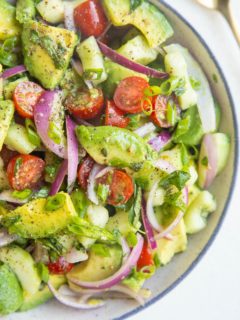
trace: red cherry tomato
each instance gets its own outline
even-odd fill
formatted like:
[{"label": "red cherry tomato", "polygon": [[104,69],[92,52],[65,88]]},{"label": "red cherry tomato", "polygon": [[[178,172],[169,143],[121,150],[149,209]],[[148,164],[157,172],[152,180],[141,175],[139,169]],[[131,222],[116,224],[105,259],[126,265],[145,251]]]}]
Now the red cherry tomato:
[{"label": "red cherry tomato", "polygon": [[152,253],[148,245],[147,241],[144,241],[144,243],[141,254],[137,263],[137,269],[140,270],[144,267],[146,266],[150,266],[154,265],[154,263]]},{"label": "red cherry tomato", "polygon": [[14,91],[13,96],[15,107],[20,116],[24,118],[33,118],[33,111],[34,107],[39,99],[44,90],[37,84],[33,82],[27,81],[25,81],[18,84]]},{"label": "red cherry tomato", "polygon": [[7,174],[9,182],[12,188],[20,191],[28,188],[31,189],[37,185],[41,179],[44,171],[45,163],[41,158],[31,155],[18,155],[11,159],[7,167]]},{"label": "red cherry tomato", "polygon": [[94,161],[91,157],[87,156],[88,157],[85,157],[83,161],[80,165],[78,171],[78,183],[85,191],[87,188],[87,187],[89,175],[92,169],[95,162]]},{"label": "red cherry tomato", "polygon": [[104,13],[103,9],[99,0],[87,0],[75,8],[74,13],[74,20],[76,25],[80,30],[83,35],[87,37],[92,36],[92,35],[96,37],[100,36],[106,28],[107,26],[107,19]]},{"label": "red cherry tomato", "polygon": [[114,102],[115,101],[109,101],[108,99],[106,106],[106,112],[105,121],[105,125],[115,126],[118,127],[123,128],[127,127],[128,123],[129,123],[130,119],[126,117],[124,117],[124,112],[117,108]]},{"label": "red cherry tomato", "polygon": [[129,113],[133,114],[142,112],[144,107],[144,103],[142,102],[144,98],[144,90],[149,86],[148,82],[144,79],[140,77],[134,76],[130,77],[128,77],[122,80],[117,87],[114,94],[114,101],[117,107],[123,111],[127,113]]},{"label": "red cherry tomato", "polygon": [[101,89],[95,89],[95,88],[91,90],[83,90],[79,91],[75,94],[72,93],[68,95],[64,103],[65,107],[69,110],[70,113],[83,119],[92,119],[98,115],[102,109],[104,104],[104,100],[103,93]]},{"label": "red cherry tomato", "polygon": [[113,170],[112,172],[108,172],[102,177],[98,179],[98,183],[109,185],[109,191],[110,189],[109,195],[107,201],[108,204],[115,206],[121,205],[125,203],[130,199],[133,194],[134,190],[134,185],[131,177],[126,173],[122,171],[118,170]]},{"label": "red cherry tomato", "polygon": [[152,121],[158,126],[162,127],[163,128],[167,128],[171,127],[171,124],[168,122],[167,117],[167,107],[169,99],[170,98],[162,95],[157,95],[159,96],[154,96],[152,106],[153,104],[153,110],[150,117],[151,117]]},{"label": "red cherry tomato", "polygon": [[59,257],[59,258],[56,262],[52,262],[48,263],[48,268],[50,273],[55,274],[63,274],[67,273],[73,268],[74,264],[70,263],[67,262],[64,257]]}]

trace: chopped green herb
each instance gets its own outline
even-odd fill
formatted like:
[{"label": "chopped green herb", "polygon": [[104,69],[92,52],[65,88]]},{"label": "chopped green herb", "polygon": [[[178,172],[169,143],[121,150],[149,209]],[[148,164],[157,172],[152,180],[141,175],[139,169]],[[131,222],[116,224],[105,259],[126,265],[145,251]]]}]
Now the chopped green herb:
[{"label": "chopped green herb", "polygon": [[105,203],[108,197],[109,193],[109,185],[99,183],[97,187],[97,194],[98,198],[102,201],[101,202]]},{"label": "chopped green herb", "polygon": [[177,139],[188,131],[190,127],[190,116],[188,116],[182,119],[178,122],[177,128],[174,134],[174,139]]},{"label": "chopped green herb", "polygon": [[48,266],[46,266],[41,262],[40,262],[36,264],[36,267],[39,275],[41,279],[44,283],[47,283],[49,279],[49,271],[47,267]]},{"label": "chopped green herb", "polygon": [[182,190],[186,183],[190,178],[190,174],[184,171],[176,170],[178,171],[171,172],[173,173],[169,174],[160,181],[159,186],[164,188],[168,188],[170,186],[176,186],[178,190]]},{"label": "chopped green herb", "polygon": [[21,157],[17,158],[15,163],[14,170],[14,176],[16,176],[18,172],[18,170],[19,170],[21,166],[23,161]]},{"label": "chopped green herb", "polygon": [[201,163],[203,166],[208,166],[208,157],[204,156],[206,157],[202,158]]},{"label": "chopped green herb", "polygon": [[32,120],[30,119],[26,119],[25,122],[25,126],[26,128],[29,141],[34,145],[38,147],[41,145],[41,140],[39,136],[36,131],[36,128]]},{"label": "chopped green herb", "polygon": [[12,196],[17,199],[23,200],[29,198],[31,196],[32,192],[30,189],[26,189],[19,191],[15,190],[12,192]]},{"label": "chopped green herb", "polygon": [[17,53],[15,49],[19,46],[20,42],[20,40],[18,37],[14,36],[7,39],[1,44],[0,49],[0,64],[2,64],[7,67],[13,67],[19,64],[20,60],[19,54]]},{"label": "chopped green herb", "polygon": [[65,197],[64,195],[59,193],[53,196],[48,197],[45,205],[44,208],[47,211],[53,211],[57,210],[63,206],[65,202]]},{"label": "chopped green herb", "polygon": [[154,262],[156,268],[159,268],[161,266],[161,262],[157,253],[156,253],[153,258]]},{"label": "chopped green herb", "polygon": [[137,237],[135,233],[133,232],[129,232],[126,237],[126,240],[128,244],[130,247],[134,247],[137,243]]},{"label": "chopped green herb", "polygon": [[131,11],[133,11],[139,6],[143,3],[144,0],[130,0],[130,7]]},{"label": "chopped green herb", "polygon": [[83,218],[85,215],[87,210],[88,204],[89,206],[89,201],[85,193],[81,189],[77,189],[73,191],[70,196],[73,203],[75,209],[79,217]]}]

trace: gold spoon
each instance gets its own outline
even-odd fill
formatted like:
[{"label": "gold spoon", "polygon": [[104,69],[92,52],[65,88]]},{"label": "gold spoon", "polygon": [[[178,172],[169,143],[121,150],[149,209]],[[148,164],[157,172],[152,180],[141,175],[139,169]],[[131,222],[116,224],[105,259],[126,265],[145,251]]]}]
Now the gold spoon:
[{"label": "gold spoon", "polygon": [[234,6],[232,6],[232,1],[228,0],[197,0],[200,4],[210,9],[212,9],[220,11],[226,19],[231,27],[236,39],[239,45],[240,43],[240,22],[235,14]]}]

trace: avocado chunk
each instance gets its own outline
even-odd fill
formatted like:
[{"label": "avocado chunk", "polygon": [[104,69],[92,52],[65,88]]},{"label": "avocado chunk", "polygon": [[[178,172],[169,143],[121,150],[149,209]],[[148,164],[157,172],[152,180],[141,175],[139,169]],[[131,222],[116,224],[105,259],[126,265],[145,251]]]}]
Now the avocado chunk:
[{"label": "avocado chunk", "polygon": [[128,16],[130,12],[131,7],[130,2],[130,0],[103,0],[102,4],[103,4],[104,9],[107,16],[114,26],[122,26],[127,24],[128,20]]},{"label": "avocado chunk", "polygon": [[21,305],[23,300],[23,296],[22,289],[16,276],[6,264],[1,264],[0,262],[0,315],[3,315],[15,312],[17,310],[18,310]]},{"label": "avocado chunk", "polygon": [[15,17],[16,11],[16,9],[5,0],[0,0],[0,22],[1,20],[0,27],[0,41],[20,34],[21,28],[17,21]]},{"label": "avocado chunk", "polygon": [[16,19],[21,23],[25,23],[29,21],[34,18],[36,13],[35,4],[33,0],[18,0],[16,6]]},{"label": "avocado chunk", "polygon": [[[47,285],[46,285],[40,290],[39,290],[34,294],[25,296],[24,299],[23,303],[20,308],[19,311],[26,311],[35,308],[51,299],[53,295],[50,291]],[[66,283],[66,279],[65,276],[61,275],[49,275],[49,280],[56,290],[62,285]]]},{"label": "avocado chunk", "polygon": [[164,238],[157,240],[157,248],[155,253],[156,253],[162,265],[164,265],[168,263],[173,257],[176,253],[181,252],[186,250],[187,242],[186,230],[185,225],[182,219],[179,223],[173,230],[171,234],[174,238],[170,240]]},{"label": "avocado chunk", "polygon": [[[201,121],[198,110],[198,107],[195,105],[186,110],[183,116],[183,119],[179,122],[178,126],[174,135],[174,141],[177,143],[183,143],[190,146],[199,144],[204,134]],[[184,133],[181,128],[181,126],[182,128],[185,121],[185,128]]]},{"label": "avocado chunk", "polygon": [[143,139],[136,134],[126,129],[109,126],[89,127],[81,125],[76,128],[76,133],[80,143],[89,154],[97,163],[110,165],[120,167],[128,167],[134,169],[138,169],[142,165],[145,160],[151,159],[154,155],[154,151]]},{"label": "avocado chunk", "polygon": [[0,248],[0,261],[7,264],[16,275],[24,291],[24,294],[34,294],[38,291],[40,286],[41,280],[35,267],[35,263],[31,255],[26,251],[20,247],[15,245],[12,245],[8,247],[4,247]]},{"label": "avocado chunk", "polygon": [[8,100],[4,101],[0,101],[0,151],[1,151],[3,144],[8,132],[14,113],[14,105],[12,101],[11,100]]},{"label": "avocado chunk", "polygon": [[108,76],[107,80],[103,83],[104,92],[110,99],[113,95],[114,91],[121,80],[122,80],[127,77],[136,76],[141,77],[147,80],[148,80],[147,76],[124,67],[106,58],[105,63],[105,69],[108,75]]},{"label": "avocado chunk", "polygon": [[[40,198],[30,201],[22,206],[19,207],[5,215],[2,223],[8,226],[8,231],[11,233],[17,234],[24,238],[29,238],[34,239],[47,237],[53,234],[57,233],[66,228],[73,218],[77,216],[76,212],[72,203],[70,196],[67,193],[61,192],[54,196],[46,199],[44,198]],[[49,204],[55,204],[55,203],[59,204],[56,207],[49,210]]]},{"label": "avocado chunk", "polygon": [[30,74],[41,82],[44,87],[48,89],[54,89],[60,82],[63,77],[68,66],[73,53],[73,51],[78,41],[78,37],[74,32],[61,28],[44,25],[42,23],[35,21],[31,21],[23,25],[22,39],[24,59],[24,63]]},{"label": "avocado chunk", "polygon": [[74,279],[84,281],[99,281],[107,278],[114,274],[121,267],[122,259],[122,248],[118,245],[101,245],[105,247],[105,249],[108,254],[107,256],[103,256],[98,254],[91,248],[89,254],[89,259],[75,266],[67,275],[68,280],[72,281]]},{"label": "avocado chunk", "polygon": [[119,230],[124,237],[126,237],[130,232],[134,232],[136,231],[129,221],[129,213],[122,210],[119,210],[114,216],[110,217],[108,222],[106,226],[106,229],[111,232],[112,232],[115,230]]}]

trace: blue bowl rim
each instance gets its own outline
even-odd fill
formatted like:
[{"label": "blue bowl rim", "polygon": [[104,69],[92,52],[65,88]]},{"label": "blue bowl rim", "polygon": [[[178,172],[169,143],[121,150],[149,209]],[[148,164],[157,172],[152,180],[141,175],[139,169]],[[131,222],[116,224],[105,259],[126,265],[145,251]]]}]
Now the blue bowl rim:
[{"label": "blue bowl rim", "polygon": [[233,116],[234,129],[235,135],[235,141],[234,174],[232,178],[232,182],[224,208],[222,214],[216,227],[212,235],[209,240],[205,246],[187,270],[166,289],[154,298],[150,300],[143,306],[138,307],[131,311],[126,313],[119,317],[113,320],[122,320],[134,315],[145,309],[153,304],[158,301],[175,288],[181,281],[185,279],[195,267],[198,263],[204,256],[214,241],[219,231],[226,216],[227,211],[232,198],[233,190],[235,186],[236,182],[238,167],[237,162],[239,152],[238,139],[238,126],[237,117],[235,111],[235,106],[230,89],[227,82],[224,74],[216,58],[207,44],[200,34],[180,13],[169,4],[162,0],[157,0],[161,3],[168,9],[171,11],[187,25],[193,32],[197,36],[201,43],[205,48],[213,61],[223,81],[227,94],[228,98],[230,102],[231,109]]}]

